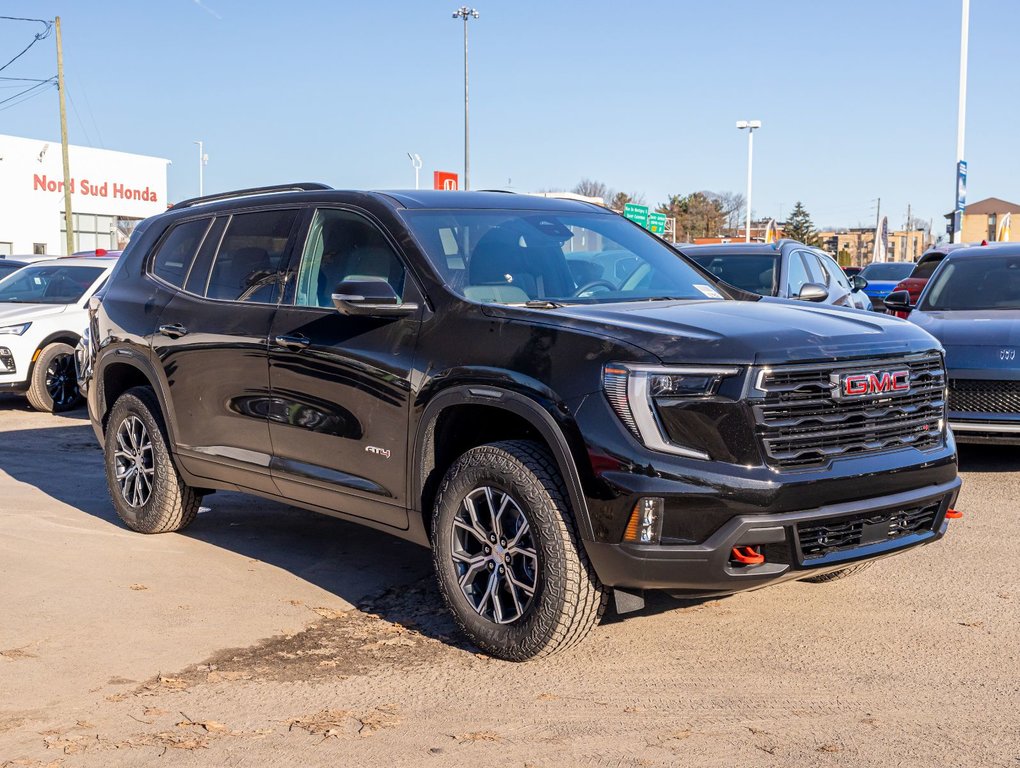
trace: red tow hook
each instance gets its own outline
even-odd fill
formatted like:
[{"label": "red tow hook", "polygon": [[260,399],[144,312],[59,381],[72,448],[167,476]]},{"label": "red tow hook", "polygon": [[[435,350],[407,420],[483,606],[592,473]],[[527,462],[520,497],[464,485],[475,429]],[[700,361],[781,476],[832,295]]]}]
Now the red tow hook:
[{"label": "red tow hook", "polygon": [[758,565],[765,562],[765,556],[759,552],[758,547],[748,546],[732,547],[731,555],[731,559],[743,565]]},{"label": "red tow hook", "polygon": [[954,509],[948,509],[945,516],[948,519],[959,519],[963,517],[963,513]]}]

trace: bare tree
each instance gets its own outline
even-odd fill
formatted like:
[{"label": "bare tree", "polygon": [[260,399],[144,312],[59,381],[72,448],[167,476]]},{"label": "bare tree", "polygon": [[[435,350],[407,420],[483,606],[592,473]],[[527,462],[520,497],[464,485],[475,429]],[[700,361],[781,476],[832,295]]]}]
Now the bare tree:
[{"label": "bare tree", "polygon": [[597,197],[606,200],[610,199],[611,191],[605,183],[587,178],[583,178],[571,191],[575,194],[582,195],[588,197]]}]

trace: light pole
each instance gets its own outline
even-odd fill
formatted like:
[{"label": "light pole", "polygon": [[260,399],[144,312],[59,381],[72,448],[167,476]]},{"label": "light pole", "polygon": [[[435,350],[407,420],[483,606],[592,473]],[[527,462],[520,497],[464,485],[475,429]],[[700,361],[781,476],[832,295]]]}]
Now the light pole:
[{"label": "light pole", "polygon": [[967,72],[969,32],[969,0],[962,0],[962,11],[959,80],[956,168],[956,190],[950,242],[961,242],[963,210],[966,202],[966,178],[967,168],[964,156]]},{"label": "light pole", "polygon": [[199,181],[199,197],[203,196],[204,192],[204,167],[208,161],[208,155],[203,152],[203,141],[199,140],[192,142],[198,146]]},{"label": "light pole", "polygon": [[415,189],[419,190],[419,171],[422,166],[422,160],[419,154],[415,153],[407,153],[415,172]]},{"label": "light pole", "polygon": [[746,211],[745,242],[750,242],[751,236],[751,214],[752,184],[753,139],[753,132],[761,127],[761,121],[757,120],[745,121],[747,120],[736,121],[736,127],[741,130],[747,129],[748,133],[748,151],[747,174]]},{"label": "light pole", "polygon": [[464,38],[464,188],[469,191],[470,187],[469,175],[470,171],[469,140],[469,110],[468,87],[468,22],[469,18],[479,19],[478,11],[464,5],[451,14],[454,19],[463,18]]}]

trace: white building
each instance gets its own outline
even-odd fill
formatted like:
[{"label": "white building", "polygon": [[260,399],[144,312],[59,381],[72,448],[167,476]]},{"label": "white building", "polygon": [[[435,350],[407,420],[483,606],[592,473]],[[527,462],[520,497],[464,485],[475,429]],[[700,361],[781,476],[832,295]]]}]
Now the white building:
[{"label": "white building", "polygon": [[[102,248],[113,250],[124,246],[136,222],[167,209],[167,159],[71,145],[69,151],[74,241],[74,252]],[[31,254],[66,255],[62,159],[60,143],[4,135],[0,135],[0,255]]]}]

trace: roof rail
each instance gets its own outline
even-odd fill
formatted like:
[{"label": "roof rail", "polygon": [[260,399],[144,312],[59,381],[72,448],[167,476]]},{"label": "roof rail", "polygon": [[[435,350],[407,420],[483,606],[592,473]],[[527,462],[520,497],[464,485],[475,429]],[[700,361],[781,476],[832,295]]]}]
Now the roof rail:
[{"label": "roof rail", "polygon": [[171,210],[186,208],[201,204],[230,199],[266,194],[275,192],[298,191],[331,190],[330,186],[316,182],[300,182],[294,183],[250,188],[192,198],[181,201],[172,206]]}]

